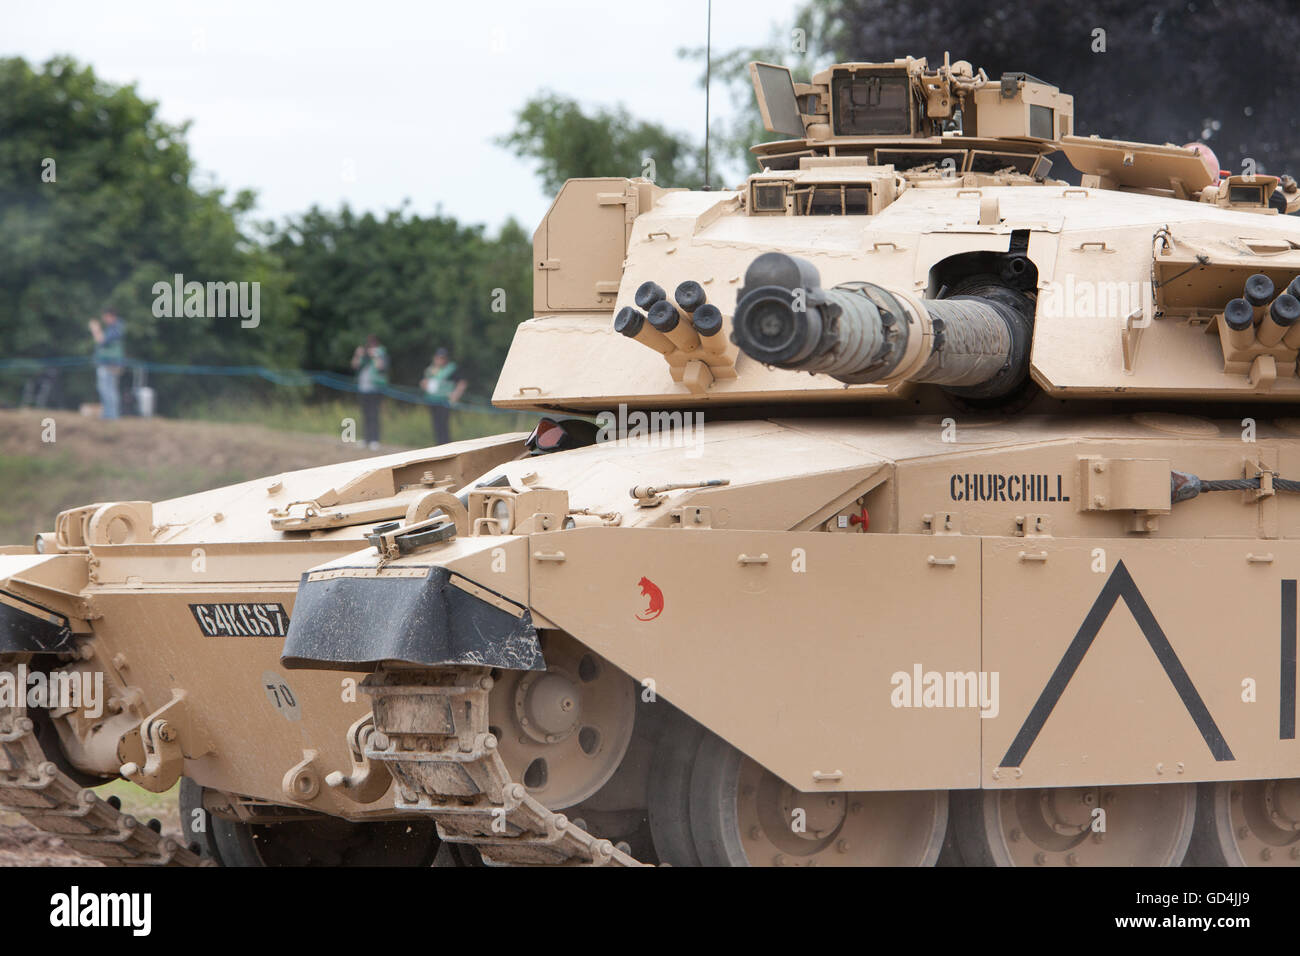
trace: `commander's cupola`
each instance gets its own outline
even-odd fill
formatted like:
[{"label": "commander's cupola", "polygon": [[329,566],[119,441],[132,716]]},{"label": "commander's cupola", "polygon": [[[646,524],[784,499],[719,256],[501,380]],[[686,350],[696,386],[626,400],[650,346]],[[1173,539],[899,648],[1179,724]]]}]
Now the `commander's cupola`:
[{"label": "commander's cupola", "polygon": [[888,63],[840,63],[814,75],[811,83],[795,83],[786,67],[756,62],[749,65],[765,129],[792,138],[753,147],[761,170],[749,177],[745,198],[749,216],[876,215],[910,187],[978,187],[988,185],[1033,185],[1044,181],[1052,164],[1046,157],[1073,128],[1073,98],[1024,73],[1007,74],[995,82],[963,60],[930,70],[924,58],[907,57]]},{"label": "commander's cupola", "polygon": [[1054,141],[1073,132],[1073,97],[1026,73],[1006,73],[995,83],[981,70],[975,73],[967,60],[949,64],[946,55],[944,65],[929,71],[926,58],[907,57],[888,63],[839,63],[814,75],[811,83],[795,83],[788,68],[759,62],[749,65],[763,121],[768,131],[811,142],[913,138],[925,139],[953,135],[980,138],[1026,138]]}]

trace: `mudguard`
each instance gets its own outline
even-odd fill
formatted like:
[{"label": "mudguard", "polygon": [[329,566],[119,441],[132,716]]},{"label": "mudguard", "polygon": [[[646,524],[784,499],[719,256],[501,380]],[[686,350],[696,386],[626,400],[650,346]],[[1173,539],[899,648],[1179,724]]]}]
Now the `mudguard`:
[{"label": "mudguard", "polygon": [[71,650],[72,634],[66,618],[8,594],[0,592],[0,653],[47,653]]},{"label": "mudguard", "polygon": [[51,606],[58,607],[56,599],[77,591],[85,582],[85,561],[81,555],[46,555],[33,552],[18,552],[0,554],[0,653],[43,653],[68,651],[72,646],[72,626],[65,607],[54,611]]},{"label": "mudguard", "polygon": [[384,660],[433,666],[458,665],[524,670],[546,669],[530,610],[444,567],[402,567],[399,574],[372,569],[335,567],[303,574],[281,660],[286,668],[370,670]]}]

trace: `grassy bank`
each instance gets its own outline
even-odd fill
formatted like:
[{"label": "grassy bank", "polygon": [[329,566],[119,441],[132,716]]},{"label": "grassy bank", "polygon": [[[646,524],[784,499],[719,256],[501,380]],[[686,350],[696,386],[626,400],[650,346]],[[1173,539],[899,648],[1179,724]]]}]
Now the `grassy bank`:
[{"label": "grassy bank", "polygon": [[[342,419],[360,419],[359,410],[342,401],[323,405],[227,403],[197,410],[204,419],[128,418],[107,422],[70,412],[0,411],[0,544],[28,543],[36,532],[52,530],[58,511],[98,501],[161,500],[276,473],[376,455],[359,441],[341,441]],[[378,453],[432,445],[427,409],[389,405],[384,423],[384,442]],[[454,439],[531,428],[535,415],[458,411],[452,417]],[[54,441],[48,441],[47,421],[52,419]]]},{"label": "grassy bank", "polygon": [[[245,402],[226,399],[192,405],[186,409],[186,418],[203,421],[251,423],[278,430],[341,437],[345,420],[352,420],[356,439],[361,440],[363,427],[359,402],[343,399],[321,402],[280,401],[272,403]],[[422,447],[432,444],[433,438],[430,415],[427,407],[386,399],[381,410],[381,433],[385,444],[409,447]],[[451,415],[452,440],[461,440],[496,433],[532,429],[537,414],[494,410],[481,407],[467,408],[454,409]]]}]

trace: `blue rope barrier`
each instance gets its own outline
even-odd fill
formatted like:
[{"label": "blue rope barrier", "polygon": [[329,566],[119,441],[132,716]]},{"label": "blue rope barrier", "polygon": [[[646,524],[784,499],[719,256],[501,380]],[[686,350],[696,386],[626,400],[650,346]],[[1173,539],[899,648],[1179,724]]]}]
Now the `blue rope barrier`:
[{"label": "blue rope barrier", "polygon": [[[277,385],[303,387],[314,384],[342,392],[358,393],[359,389],[353,377],[327,371],[273,369],[259,366],[229,366],[185,365],[128,359],[123,367],[163,374],[243,376],[258,377]],[[429,406],[441,405],[461,410],[493,412],[500,414],[516,414],[517,410],[497,408],[486,404],[459,402],[453,406],[445,400],[433,399],[414,388],[386,385],[376,390],[385,396],[406,403]],[[0,371],[20,371],[35,374],[49,368],[68,368],[87,367],[93,364],[93,360],[85,355],[42,359],[20,358],[0,359]]]}]

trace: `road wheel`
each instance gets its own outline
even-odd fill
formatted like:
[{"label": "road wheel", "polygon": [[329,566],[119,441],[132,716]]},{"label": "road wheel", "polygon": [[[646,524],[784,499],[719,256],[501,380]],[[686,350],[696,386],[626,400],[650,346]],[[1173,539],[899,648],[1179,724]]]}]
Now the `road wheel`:
[{"label": "road wheel", "polygon": [[653,843],[659,862],[677,866],[700,866],[700,859],[695,847],[690,821],[691,776],[698,748],[705,732],[700,725],[675,711],[669,718],[657,743],[651,766],[648,796],[648,819]]},{"label": "road wheel", "polygon": [[1194,783],[1133,786],[954,791],[953,800],[954,821],[960,854],[968,866],[1180,866],[1187,852],[1195,825],[1197,793]]},{"label": "road wheel", "polygon": [[932,866],[939,856],[947,826],[947,791],[799,792],[713,734],[706,734],[697,749],[690,782],[689,819],[695,849],[702,866]]},{"label": "road wheel", "polygon": [[1200,785],[1196,831],[1188,858],[1194,865],[1215,866],[1300,866],[1300,779],[1276,779],[1232,782],[1204,783]]}]

